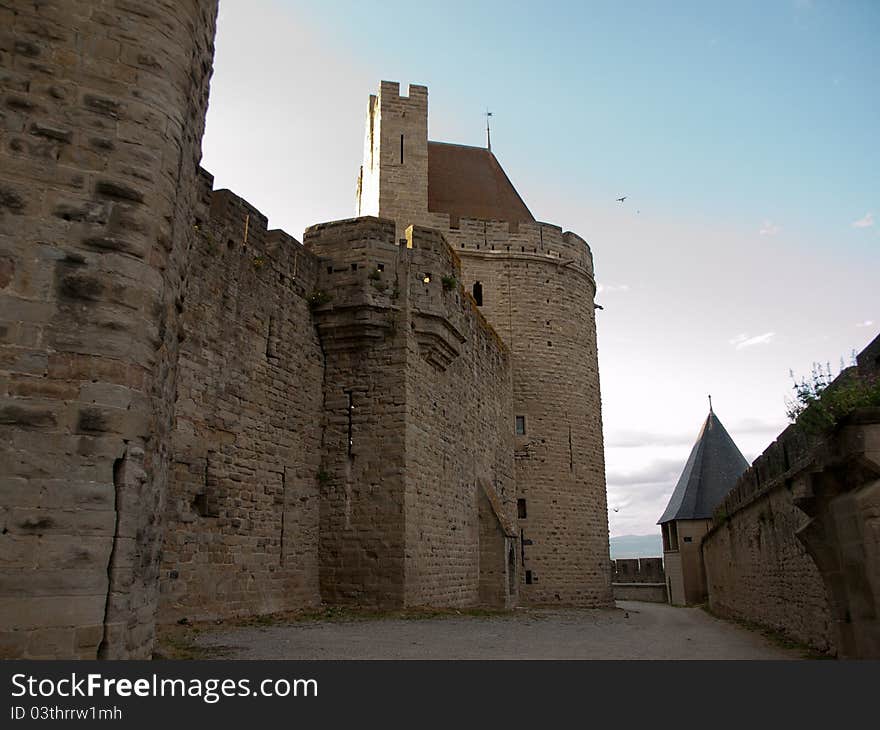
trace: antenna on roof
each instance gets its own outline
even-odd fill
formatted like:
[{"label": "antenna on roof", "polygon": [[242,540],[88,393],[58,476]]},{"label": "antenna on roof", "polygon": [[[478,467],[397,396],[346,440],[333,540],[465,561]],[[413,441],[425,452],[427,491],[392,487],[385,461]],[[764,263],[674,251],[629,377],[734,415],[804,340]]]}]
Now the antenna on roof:
[{"label": "antenna on roof", "polygon": [[485,113],[487,120],[486,128],[487,136],[487,148],[491,153],[490,121],[490,117],[492,117],[493,113],[487,109]]},{"label": "antenna on roof", "polygon": [[712,398],[711,393],[708,397],[710,409],[710,413],[713,413],[712,402]]}]

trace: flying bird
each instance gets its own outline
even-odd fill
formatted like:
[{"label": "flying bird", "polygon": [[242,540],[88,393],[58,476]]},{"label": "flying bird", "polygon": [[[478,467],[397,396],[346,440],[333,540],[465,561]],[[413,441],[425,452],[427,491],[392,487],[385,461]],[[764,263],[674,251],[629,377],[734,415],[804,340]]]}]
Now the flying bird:
[{"label": "flying bird", "polygon": [[627,196],[624,196],[617,199],[617,202],[619,202],[623,203],[625,200]]},{"label": "flying bird", "polygon": [[616,513],[619,512],[620,508],[621,507],[615,507],[611,509],[613,510],[612,511]]}]

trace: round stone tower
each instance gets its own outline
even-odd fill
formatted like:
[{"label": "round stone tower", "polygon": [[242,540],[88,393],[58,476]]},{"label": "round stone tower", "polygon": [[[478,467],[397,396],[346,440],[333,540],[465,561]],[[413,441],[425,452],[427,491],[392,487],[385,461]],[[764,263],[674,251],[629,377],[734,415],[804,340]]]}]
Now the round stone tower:
[{"label": "round stone tower", "polygon": [[217,0],[181,0],[152,3],[126,2],[47,3],[13,0],[0,9],[5,38],[0,43],[4,136],[0,157],[0,345],[0,468],[3,500],[2,583],[7,593],[0,635],[0,656],[20,658],[150,657],[154,637],[162,511],[168,471],[168,444],[174,396],[179,316],[198,193],[197,174],[212,63]]},{"label": "round stone tower", "polygon": [[519,543],[520,597],[525,603],[600,606],[612,603],[607,511],[594,301],[596,290],[591,250],[582,238],[552,225],[537,222],[513,186],[490,149],[427,141],[427,88],[413,85],[403,97],[397,83],[383,82],[368,107],[364,164],[358,180],[357,211],[395,220],[400,231],[412,223],[439,229],[461,259],[463,283],[476,305],[512,352],[514,409],[510,426],[516,433],[516,466]]}]

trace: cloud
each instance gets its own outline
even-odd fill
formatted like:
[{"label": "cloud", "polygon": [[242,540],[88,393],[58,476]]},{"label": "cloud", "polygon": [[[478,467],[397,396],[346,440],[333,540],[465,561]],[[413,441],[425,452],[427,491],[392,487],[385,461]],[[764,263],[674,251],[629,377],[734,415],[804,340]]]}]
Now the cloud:
[{"label": "cloud", "polygon": [[771,236],[776,235],[783,228],[769,221],[765,220],[762,225],[759,231],[759,235],[766,236]]},{"label": "cloud", "polygon": [[870,327],[874,325],[874,321],[872,320],[864,320],[864,321],[855,325],[856,327],[865,328]]},{"label": "cloud", "polygon": [[619,487],[638,487],[639,496],[656,495],[671,491],[678,479],[686,461],[686,459],[657,459],[645,467],[634,471],[627,471],[609,472],[607,479],[609,491],[625,492],[632,493],[629,489],[620,490]]},{"label": "cloud", "polygon": [[864,228],[873,227],[875,223],[874,216],[873,212],[867,212],[866,215],[852,223],[851,226],[855,228]]},{"label": "cloud", "polygon": [[605,442],[606,448],[633,448],[678,446],[692,444],[695,438],[695,433],[664,433],[636,430],[620,430],[610,433],[607,437]]},{"label": "cloud", "polygon": [[737,350],[763,344],[769,344],[775,336],[776,332],[767,332],[763,334],[751,337],[746,334],[741,334],[734,338],[729,340],[729,344],[734,345]]},{"label": "cloud", "polygon": [[606,285],[601,283],[599,283],[597,287],[597,293],[626,292],[630,291],[630,286],[627,284],[610,284]]}]

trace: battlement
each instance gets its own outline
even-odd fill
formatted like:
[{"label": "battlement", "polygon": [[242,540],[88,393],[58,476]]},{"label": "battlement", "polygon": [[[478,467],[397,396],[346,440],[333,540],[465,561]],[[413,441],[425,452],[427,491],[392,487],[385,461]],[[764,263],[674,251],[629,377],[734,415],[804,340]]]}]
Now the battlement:
[{"label": "battlement", "polygon": [[460,218],[456,218],[447,214],[431,213],[431,224],[444,231],[453,249],[470,255],[479,254],[489,257],[498,256],[527,256],[548,259],[559,265],[572,265],[580,269],[590,277],[594,277],[593,257],[589,244],[577,234],[563,230],[560,226],[542,222],[513,222]]},{"label": "battlement", "polygon": [[428,89],[425,85],[411,84],[408,87],[408,94],[403,96],[400,92],[400,83],[382,80],[380,84],[379,96],[381,100],[386,101],[396,100],[422,103],[427,106]]},{"label": "battlement", "polygon": [[[196,228],[207,254],[215,256],[231,256],[243,260],[247,259],[255,270],[275,270],[283,282],[288,279],[293,282],[302,290],[309,289],[315,277],[317,261],[294,236],[281,229],[269,229],[267,217],[249,202],[228,189],[208,190],[202,196],[201,215],[197,217]],[[201,185],[209,185],[213,180],[209,173],[202,171]]]}]

